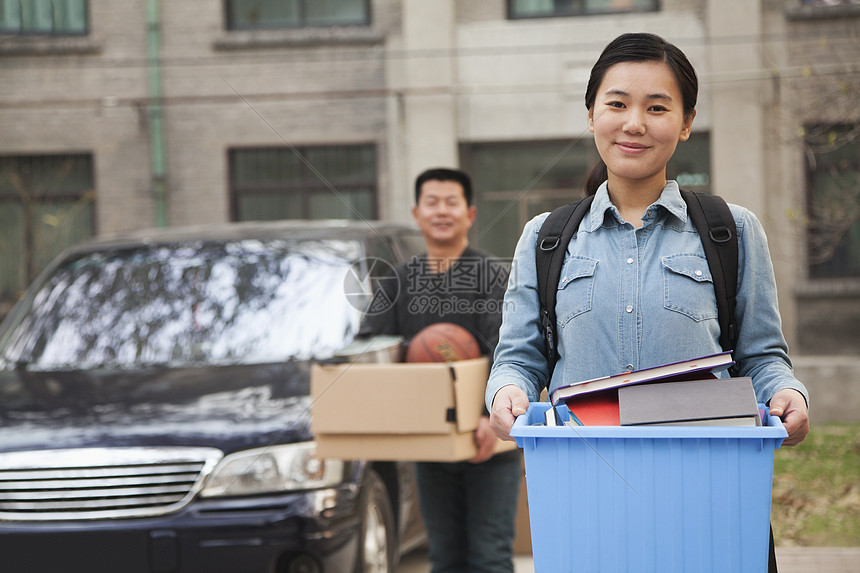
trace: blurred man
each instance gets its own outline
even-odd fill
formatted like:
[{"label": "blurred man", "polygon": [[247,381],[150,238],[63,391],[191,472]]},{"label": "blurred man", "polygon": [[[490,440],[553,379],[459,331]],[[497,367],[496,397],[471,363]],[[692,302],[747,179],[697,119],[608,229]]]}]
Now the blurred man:
[{"label": "blurred man", "polygon": [[[407,342],[426,326],[441,322],[453,323],[468,329],[479,343],[482,353],[491,357],[496,346],[507,279],[507,266],[469,245],[468,233],[476,217],[470,178],[460,170],[439,168],[427,170],[417,177],[415,185],[416,204],[411,212],[425,239],[427,252],[396,268],[397,281],[383,281],[370,308],[385,310],[365,316],[361,334],[393,334],[403,336]],[[475,432],[476,456],[469,461],[448,463],[420,462],[416,464],[421,507],[429,540],[429,554],[433,573],[501,573],[513,571],[512,546],[521,473],[520,451],[515,450],[493,455],[497,439],[490,428],[489,415],[485,409]]]}]

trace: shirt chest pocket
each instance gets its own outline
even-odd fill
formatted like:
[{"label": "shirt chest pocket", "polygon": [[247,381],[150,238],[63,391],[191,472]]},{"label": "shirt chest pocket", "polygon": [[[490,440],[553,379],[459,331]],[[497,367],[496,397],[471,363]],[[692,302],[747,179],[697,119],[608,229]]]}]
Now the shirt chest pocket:
[{"label": "shirt chest pocket", "polygon": [[576,316],[588,311],[592,308],[594,284],[594,276],[598,260],[582,257],[569,257],[562,267],[558,287],[556,311],[558,326],[563,326]]},{"label": "shirt chest pocket", "polygon": [[696,255],[675,255],[662,258],[664,289],[664,308],[683,314],[698,322],[704,320],[717,318],[717,309],[712,276],[706,258]]}]

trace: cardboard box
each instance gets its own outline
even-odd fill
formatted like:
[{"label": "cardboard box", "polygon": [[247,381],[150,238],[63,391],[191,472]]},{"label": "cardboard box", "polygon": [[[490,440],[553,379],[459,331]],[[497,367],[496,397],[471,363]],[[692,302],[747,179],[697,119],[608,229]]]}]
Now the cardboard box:
[{"label": "cardboard box", "polygon": [[[458,461],[470,459],[477,453],[472,436],[483,410],[484,396],[488,374],[488,361],[486,357],[447,363],[411,363],[314,365],[311,374],[312,416],[311,427],[316,439],[318,455],[344,459],[419,461]],[[516,443],[497,440],[496,451],[516,449]]]}]

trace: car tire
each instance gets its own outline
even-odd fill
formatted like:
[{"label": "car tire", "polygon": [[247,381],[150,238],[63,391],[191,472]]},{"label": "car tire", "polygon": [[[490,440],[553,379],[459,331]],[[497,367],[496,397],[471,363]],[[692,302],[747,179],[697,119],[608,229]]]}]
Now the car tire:
[{"label": "car tire", "polygon": [[355,570],[356,573],[393,573],[395,565],[395,521],[391,503],[387,489],[381,479],[375,471],[369,469],[365,477],[364,490],[361,497],[361,533],[358,559]]}]

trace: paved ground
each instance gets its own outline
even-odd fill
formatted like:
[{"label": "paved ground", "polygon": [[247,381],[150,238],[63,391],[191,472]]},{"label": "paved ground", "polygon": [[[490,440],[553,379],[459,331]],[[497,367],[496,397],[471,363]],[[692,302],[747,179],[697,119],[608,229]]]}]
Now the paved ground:
[{"label": "paved ground", "polygon": [[[819,547],[796,548],[792,547],[777,547],[777,560],[780,573],[858,573],[860,569],[860,547],[839,547],[833,548]],[[407,555],[398,569],[398,573],[430,573],[430,567],[426,555],[426,550],[419,549]],[[515,561],[515,573],[535,573],[531,557],[518,556]]]}]

